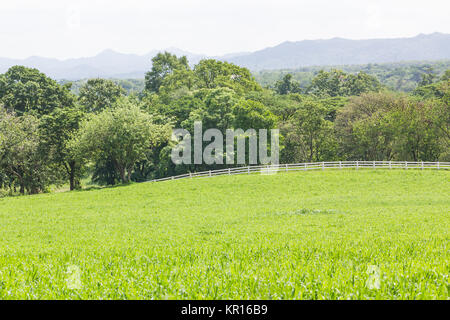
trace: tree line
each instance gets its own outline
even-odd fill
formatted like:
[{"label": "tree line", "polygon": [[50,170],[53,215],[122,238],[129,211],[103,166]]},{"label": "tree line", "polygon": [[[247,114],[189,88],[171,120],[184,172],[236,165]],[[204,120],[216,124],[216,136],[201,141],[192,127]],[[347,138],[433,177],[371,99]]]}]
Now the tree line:
[{"label": "tree line", "polygon": [[406,62],[384,63],[372,63],[361,65],[323,66],[313,66],[296,69],[266,70],[254,72],[254,76],[259,83],[264,86],[273,88],[276,82],[287,74],[291,74],[293,79],[297,81],[301,88],[306,91],[312,80],[320,70],[329,71],[336,69],[341,70],[347,73],[355,74],[361,71],[378,79],[382,85],[391,90],[406,92],[411,92],[422,82],[422,78],[424,74],[436,81],[450,68],[450,60],[442,60],[440,61],[418,61]]},{"label": "tree line", "polygon": [[16,65],[0,76],[0,188],[3,194],[33,194],[48,191],[51,186],[68,184],[71,190],[79,189],[83,178],[102,185],[111,185],[133,181],[142,181],[182,173],[223,168],[228,166],[215,164],[174,165],[170,158],[171,150],[176,142],[171,139],[172,128],[183,128],[192,132],[195,121],[202,121],[204,130],[217,127],[225,136],[226,129],[280,129],[280,163],[312,161],[351,160],[380,160],[449,161],[450,70],[439,77],[430,77],[428,72],[423,72],[419,85],[409,94],[389,90],[375,77],[363,72],[352,74],[336,69],[318,71],[306,89],[288,73],[271,88],[261,86],[247,69],[222,61],[206,59],[191,68],[186,58],[165,52],[153,57],[151,70],[145,76],[145,90],[128,92],[116,82],[106,79],[89,79],[77,89],[77,95],[71,91],[71,83],[60,84],[35,69]]}]

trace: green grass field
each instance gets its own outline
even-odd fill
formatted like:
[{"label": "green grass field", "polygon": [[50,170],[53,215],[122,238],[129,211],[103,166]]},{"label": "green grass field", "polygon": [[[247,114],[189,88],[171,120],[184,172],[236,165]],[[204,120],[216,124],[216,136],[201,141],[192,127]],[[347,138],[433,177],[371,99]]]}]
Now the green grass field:
[{"label": "green grass field", "polygon": [[274,175],[243,175],[137,184],[121,187],[0,199],[0,299],[304,299],[448,299],[450,294],[449,274],[450,268],[450,171],[391,170],[330,170],[313,172],[281,173]]}]

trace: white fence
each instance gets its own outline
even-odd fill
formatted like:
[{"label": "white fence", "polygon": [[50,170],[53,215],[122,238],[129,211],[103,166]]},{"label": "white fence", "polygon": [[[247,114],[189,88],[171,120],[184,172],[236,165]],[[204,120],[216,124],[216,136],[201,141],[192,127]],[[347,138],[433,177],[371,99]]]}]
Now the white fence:
[{"label": "white fence", "polygon": [[248,174],[256,173],[263,174],[271,174],[279,172],[300,171],[314,170],[337,169],[352,168],[357,170],[362,169],[417,169],[421,170],[432,169],[438,170],[442,169],[446,170],[450,169],[450,162],[411,162],[405,161],[401,162],[397,161],[336,161],[332,162],[321,162],[305,163],[289,164],[267,165],[259,165],[238,167],[190,173],[169,177],[152,180],[150,182],[173,180],[188,178],[209,177],[223,175]]}]

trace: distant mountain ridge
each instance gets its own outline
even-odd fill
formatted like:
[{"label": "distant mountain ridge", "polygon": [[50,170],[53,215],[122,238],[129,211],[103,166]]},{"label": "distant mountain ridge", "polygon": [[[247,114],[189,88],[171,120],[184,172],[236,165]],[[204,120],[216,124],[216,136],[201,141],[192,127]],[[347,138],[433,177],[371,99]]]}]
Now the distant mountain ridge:
[{"label": "distant mountain ridge", "polygon": [[[450,34],[435,33],[427,35],[423,34],[409,38],[354,40],[339,38],[334,38],[326,40],[306,40],[294,42],[284,42],[276,46],[253,52],[233,53],[213,58],[234,63],[254,71],[277,69],[294,69],[308,66],[345,65],[423,60],[435,60],[450,59]],[[122,79],[129,78],[143,78],[145,74],[151,67],[151,60],[160,50],[152,51],[145,55],[129,54],[122,54],[109,49],[103,51],[94,57],[78,58],[63,60],[39,57],[30,57],[26,59],[16,59],[0,58],[0,73],[4,73],[10,67],[14,65],[23,65],[36,68],[53,78],[60,79],[74,80],[97,77]],[[175,48],[169,48],[161,51],[168,51],[178,55],[186,55],[190,63],[195,64],[208,56],[188,52]]]},{"label": "distant mountain ridge", "polygon": [[[80,79],[100,77],[105,78],[117,78],[121,79],[130,78],[143,78],[146,71],[150,70],[151,66],[151,60],[159,51],[152,51],[144,55],[118,53],[110,49],[106,49],[94,57],[77,58],[62,60],[51,58],[35,57],[35,56],[20,60],[16,59],[0,58],[0,73],[6,72],[8,68],[14,65],[21,65],[36,68],[55,79],[79,80]],[[170,48],[162,51],[169,51],[178,55],[186,55],[191,63],[196,63],[205,56],[190,53],[174,48]]]},{"label": "distant mountain ridge", "polygon": [[285,42],[279,45],[254,52],[250,54],[234,57],[229,61],[256,71],[266,69],[286,69],[324,65],[346,65],[357,64],[380,63],[421,60],[441,60],[450,58],[450,34],[434,33],[427,35],[421,34],[415,37],[409,38],[354,40],[335,38],[327,40],[307,40],[295,42]]}]

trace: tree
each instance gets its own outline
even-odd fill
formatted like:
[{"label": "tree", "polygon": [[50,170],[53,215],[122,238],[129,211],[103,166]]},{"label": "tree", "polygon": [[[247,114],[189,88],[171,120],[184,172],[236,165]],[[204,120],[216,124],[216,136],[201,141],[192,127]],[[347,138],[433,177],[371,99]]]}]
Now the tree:
[{"label": "tree", "polygon": [[336,96],[341,95],[342,89],[345,79],[345,75],[346,75],[343,71],[334,69],[330,72],[328,72],[321,70],[311,82],[311,83],[307,89],[307,93],[314,94],[320,96],[329,96],[333,97]]},{"label": "tree", "polygon": [[441,77],[440,81],[450,81],[450,69],[448,69],[448,71],[447,69]]},{"label": "tree", "polygon": [[256,101],[250,100],[241,99],[233,108],[234,118],[234,128],[240,128],[244,130],[251,129],[270,129],[274,128],[277,121],[276,116],[265,106],[261,103]]},{"label": "tree", "polygon": [[360,95],[367,92],[377,92],[381,90],[382,86],[378,79],[372,76],[371,76],[364,72],[359,72],[356,74],[347,74],[345,84],[343,89],[342,96],[349,96]]},{"label": "tree", "polygon": [[421,75],[421,80],[418,85],[419,86],[424,86],[429,85],[433,83],[436,76],[434,73],[433,69],[430,65],[429,67],[426,67],[424,71]]},{"label": "tree", "polygon": [[433,103],[430,101],[422,101],[410,98],[405,101],[403,105],[399,104],[395,105],[392,111],[387,114],[386,118],[391,129],[394,133],[393,149],[395,156],[399,159],[418,161],[434,161],[439,160],[440,155],[443,150],[441,142],[439,138],[439,130],[433,118]]},{"label": "tree", "polygon": [[52,181],[52,170],[50,169],[45,150],[42,150],[38,133],[39,119],[34,116],[26,114],[22,116],[17,116],[1,107],[0,110],[0,170],[8,177],[10,181],[19,185],[21,195],[26,193],[35,194],[44,191]]},{"label": "tree", "polygon": [[275,84],[275,92],[281,95],[283,95],[291,93],[300,93],[301,91],[300,85],[298,81],[293,80],[292,74],[286,74],[283,78],[282,80],[278,80]]},{"label": "tree", "polygon": [[212,59],[203,59],[194,68],[194,72],[196,79],[196,87],[201,88],[212,89],[220,87],[225,87],[231,89],[236,93],[241,95],[247,92],[261,90],[260,85],[255,80],[248,69],[226,62],[224,62]]},{"label": "tree", "polygon": [[234,121],[233,107],[238,100],[234,91],[228,88],[218,88],[209,90],[205,89],[197,92],[196,96],[204,102],[203,107],[200,109],[193,110],[190,114],[188,119],[181,124],[183,128],[193,130],[194,121],[202,121],[203,129],[216,128],[220,130],[224,135],[227,129],[231,128]]},{"label": "tree", "polygon": [[165,77],[171,74],[177,70],[189,70],[188,62],[186,56],[181,57],[179,58],[175,55],[168,52],[158,53],[152,60],[152,67],[151,71],[147,72],[145,76],[145,89],[150,92],[154,92],[158,93]]},{"label": "tree", "polygon": [[195,77],[193,71],[184,69],[179,69],[168,75],[163,79],[158,94],[160,98],[161,102],[167,105],[176,104],[179,102],[177,101],[186,97],[192,96],[192,91],[195,87]]},{"label": "tree", "polygon": [[55,81],[47,77],[36,69],[28,68],[21,66],[12,66],[5,74],[0,77],[0,100],[7,109],[15,112],[20,115],[24,113],[31,113],[39,117],[42,115],[51,113],[56,108],[74,105],[75,97],[69,91],[70,85],[61,86]]},{"label": "tree", "polygon": [[120,99],[112,109],[106,109],[96,115],[92,115],[90,119],[82,123],[76,143],[79,145],[79,151],[87,158],[96,161],[103,161],[106,159],[111,162],[122,183],[129,182],[133,168],[137,162],[145,159],[148,151],[166,141],[170,138],[170,127],[167,125],[163,126],[155,124],[152,116],[144,112],[136,105],[125,99]]},{"label": "tree", "polygon": [[438,131],[438,142],[441,147],[441,153],[439,159],[443,161],[450,161],[450,84],[447,80],[447,96],[440,100],[433,99],[429,102],[431,105],[430,115],[432,123],[435,125]]},{"label": "tree", "polygon": [[172,101],[168,104],[162,103],[162,102],[159,96],[154,94],[145,96],[141,102],[144,107],[150,113],[156,117],[162,117],[165,122],[171,121],[176,128],[180,127],[182,122],[188,119],[191,112],[197,110],[205,108],[205,104],[203,100],[204,97],[198,92],[194,92],[188,95],[185,95],[177,99]]},{"label": "tree", "polygon": [[72,137],[78,129],[84,114],[79,106],[75,106],[71,108],[69,107],[55,109],[51,114],[42,117],[40,125],[40,130],[42,142],[46,149],[50,158],[54,163],[63,167],[69,180],[70,190],[74,190],[80,188],[80,177],[82,166],[82,159],[76,156],[76,154],[69,142]]},{"label": "tree", "polygon": [[445,113],[439,104],[434,105],[433,100],[423,101],[403,95],[397,95],[390,93],[371,93],[352,98],[349,103],[343,109],[339,111],[336,120],[336,129],[341,145],[341,150],[345,158],[365,160],[394,160],[433,161],[437,160],[446,148],[445,144],[440,142],[443,134],[442,128],[446,129],[438,119],[437,114],[444,115]]},{"label": "tree", "polygon": [[393,160],[393,149],[392,142],[394,138],[394,134],[387,125],[385,117],[393,105],[398,104],[400,101],[397,95],[390,93],[368,93],[360,96],[351,98],[350,102],[343,108],[338,111],[335,123],[335,126],[341,149],[340,153],[343,158],[351,160]]},{"label": "tree", "polygon": [[285,121],[292,117],[293,115],[298,109],[303,98],[306,97],[296,93],[296,94],[279,95],[274,93],[272,90],[264,89],[261,91],[254,91],[246,94],[245,98],[262,103],[265,106],[275,115],[282,121]]},{"label": "tree", "polygon": [[380,82],[374,77],[362,72],[356,74],[348,74],[340,70],[334,69],[328,72],[321,70],[311,82],[307,89],[307,93],[313,94],[317,96],[327,97],[359,95],[366,92],[378,92],[381,88]]},{"label": "tree", "polygon": [[439,142],[443,147],[442,153],[439,158],[447,162],[450,158],[450,78],[447,78],[447,74],[450,70],[447,70],[446,74],[442,75],[441,81],[425,86],[420,86],[415,89],[413,93],[418,99],[427,101],[427,103],[431,108],[430,112],[431,122],[435,125],[439,132],[438,137]]},{"label": "tree", "polygon": [[283,160],[292,162],[309,161],[309,162],[316,161],[331,160],[335,155],[336,143],[333,136],[333,126],[332,122],[325,120],[328,109],[322,105],[317,101],[313,99],[305,99],[302,103],[291,119],[282,124],[281,132],[285,138],[285,142],[284,151],[282,155]]},{"label": "tree", "polygon": [[80,89],[79,99],[79,103],[84,106],[87,112],[100,112],[106,108],[110,107],[121,97],[125,94],[125,90],[120,86],[111,80],[101,79],[89,79]]}]

